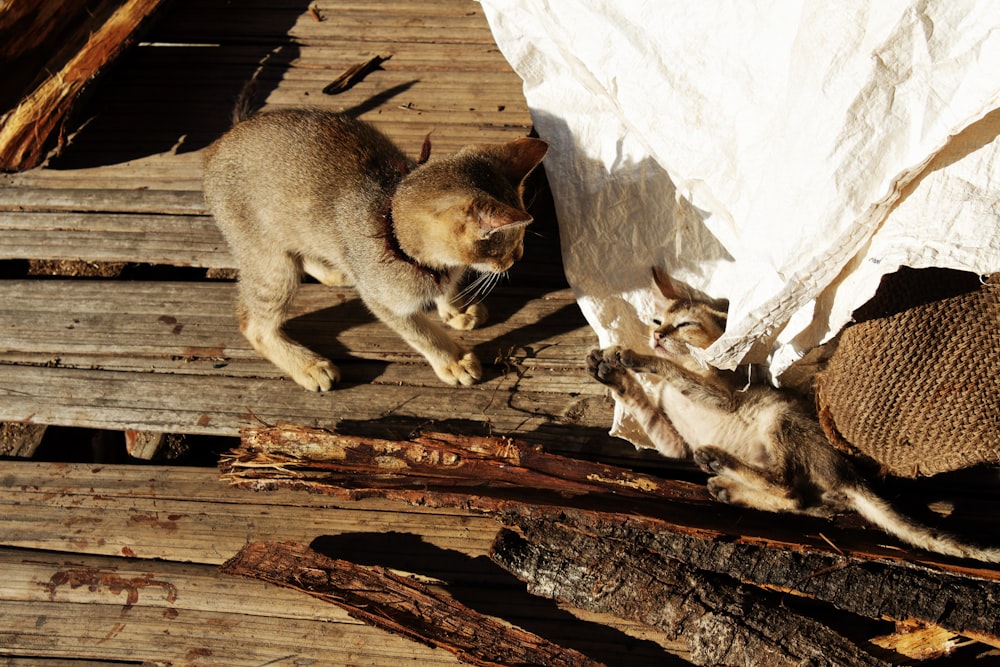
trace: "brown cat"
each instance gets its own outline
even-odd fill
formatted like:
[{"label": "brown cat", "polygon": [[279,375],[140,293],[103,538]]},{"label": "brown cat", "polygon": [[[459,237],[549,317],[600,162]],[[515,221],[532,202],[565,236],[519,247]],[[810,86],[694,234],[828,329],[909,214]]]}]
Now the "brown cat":
[{"label": "brown cat", "polygon": [[[690,297],[682,288],[654,268],[654,282],[663,299],[651,330],[652,356],[619,347],[593,351],[588,358],[588,370],[595,379],[613,388],[661,453],[675,459],[690,455],[710,475],[709,490],[720,501],[763,510],[823,516],[854,510],[879,527],[914,546],[954,556],[1000,563],[1000,549],[971,546],[949,535],[935,531],[904,516],[873,491],[848,460],[830,445],[815,418],[793,395],[766,384],[746,385],[746,375],[722,371],[700,363],[690,352],[690,348],[706,348],[724,332],[726,317],[724,311]],[[653,374],[662,380],[654,403],[635,377],[639,373]]]},{"label": "brown cat", "polygon": [[523,254],[524,227],[532,221],[522,201],[523,181],[542,160],[548,144],[528,137],[503,144],[470,145],[454,155],[417,164],[370,124],[330,111],[303,109],[261,113],[243,119],[207,149],[204,185],[205,199],[239,266],[239,318],[241,330],[257,351],[309,390],[328,390],[341,378],[338,367],[290,338],[281,330],[304,270],[326,285],[350,280],[369,309],[429,361],[437,375],[448,384],[470,385],[481,378],[481,363],[424,312],[433,303],[444,322],[455,329],[471,329],[485,321],[487,311],[480,305],[464,305],[457,288],[467,268],[488,276],[507,271]]}]

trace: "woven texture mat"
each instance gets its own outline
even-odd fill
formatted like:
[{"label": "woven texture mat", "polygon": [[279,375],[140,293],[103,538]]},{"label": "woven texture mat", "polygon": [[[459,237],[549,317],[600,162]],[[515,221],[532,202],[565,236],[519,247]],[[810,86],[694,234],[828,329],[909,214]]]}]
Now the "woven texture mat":
[{"label": "woven texture mat", "polygon": [[[846,329],[826,369],[816,379],[816,394],[821,423],[830,441],[845,453],[873,461],[887,474],[905,477],[935,474],[984,463],[1000,463],[1000,273],[981,285],[974,276],[973,291],[927,302],[954,287],[954,275],[947,272],[903,271],[897,280],[884,283],[875,299],[857,314],[859,319],[872,317]],[[968,273],[959,279],[968,287]]]}]

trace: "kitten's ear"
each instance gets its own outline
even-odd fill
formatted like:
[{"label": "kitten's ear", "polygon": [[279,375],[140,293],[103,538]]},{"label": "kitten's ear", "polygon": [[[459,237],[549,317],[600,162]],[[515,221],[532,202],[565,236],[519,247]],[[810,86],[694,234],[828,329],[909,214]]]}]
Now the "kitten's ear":
[{"label": "kitten's ear", "polygon": [[662,296],[670,300],[681,300],[688,299],[691,297],[683,287],[671,279],[669,275],[658,267],[654,266],[652,270],[653,283]]},{"label": "kitten's ear", "polygon": [[533,217],[527,212],[504,203],[491,197],[488,201],[474,205],[475,215],[479,222],[480,230],[487,236],[497,231],[527,225],[533,221]]},{"label": "kitten's ear", "polygon": [[541,162],[548,150],[548,143],[539,139],[525,137],[502,145],[500,157],[502,164],[501,170],[504,176],[514,185],[519,185]]}]

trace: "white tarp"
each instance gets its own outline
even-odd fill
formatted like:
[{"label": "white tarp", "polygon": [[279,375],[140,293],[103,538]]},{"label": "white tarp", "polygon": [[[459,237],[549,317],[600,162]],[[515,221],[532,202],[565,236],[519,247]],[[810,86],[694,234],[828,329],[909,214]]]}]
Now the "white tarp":
[{"label": "white tarp", "polygon": [[876,290],[880,277],[902,266],[956,268],[987,274],[1000,270],[1000,7],[998,0],[839,0],[835,2],[745,0],[480,0],[499,47],[521,78],[537,132],[552,145],[544,163],[557,206],[566,275],[602,345],[646,346],[651,265],[658,265],[706,295],[730,300],[727,332],[705,355],[708,362],[727,369],[748,361],[767,364],[775,378],[814,346],[832,337]]}]

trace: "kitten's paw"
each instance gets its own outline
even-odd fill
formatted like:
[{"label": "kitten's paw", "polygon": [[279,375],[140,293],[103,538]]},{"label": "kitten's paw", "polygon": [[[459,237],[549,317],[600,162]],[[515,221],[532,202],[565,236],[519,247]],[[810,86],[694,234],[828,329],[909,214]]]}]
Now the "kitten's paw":
[{"label": "kitten's paw", "polygon": [[450,327],[457,330],[471,330],[485,323],[488,318],[488,311],[484,305],[480,304],[473,304],[463,311],[456,310],[452,313],[443,315],[444,322]]},{"label": "kitten's paw", "polygon": [[720,502],[727,504],[738,504],[734,498],[731,487],[731,480],[716,476],[711,478],[707,482],[707,488],[711,496]]},{"label": "kitten's paw", "polygon": [[441,368],[434,368],[438,375],[443,381],[451,385],[457,385],[468,386],[474,384],[482,378],[482,370],[481,365],[478,359],[472,352],[468,352],[458,359],[452,361]]},{"label": "kitten's paw", "polygon": [[305,363],[292,374],[293,379],[300,385],[311,391],[329,391],[340,379],[340,369],[326,358],[317,357]]},{"label": "kitten's paw", "polygon": [[721,467],[717,460],[712,455],[708,448],[697,449],[693,454],[693,461],[705,472],[712,473],[719,472]]},{"label": "kitten's paw", "polygon": [[607,351],[598,349],[592,350],[587,356],[587,366],[588,374],[600,383],[615,389],[620,393],[624,392],[627,380],[627,372],[615,359],[614,355],[609,353],[612,348]]}]

